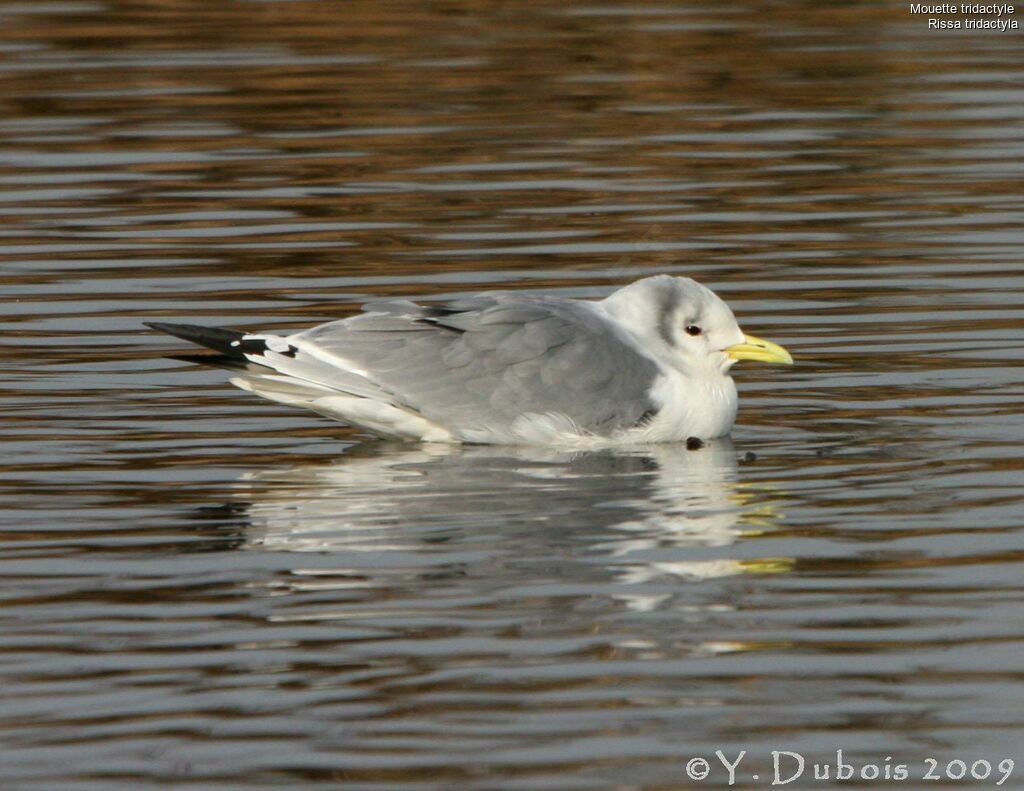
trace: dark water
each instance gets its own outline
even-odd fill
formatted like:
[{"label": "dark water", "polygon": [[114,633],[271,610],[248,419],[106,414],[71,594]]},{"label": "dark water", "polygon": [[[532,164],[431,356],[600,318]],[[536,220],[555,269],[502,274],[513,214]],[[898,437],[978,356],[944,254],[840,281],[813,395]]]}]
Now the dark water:
[{"label": "dark water", "polygon": [[[688,788],[687,761],[707,757],[712,774],[694,787],[726,787],[729,778],[713,751],[746,752],[735,787],[769,787],[773,749],[802,753],[808,769],[788,787],[994,787],[1000,778],[924,781],[925,761],[1019,762],[1002,788],[1024,788],[1024,423],[1024,39],[1020,31],[936,33],[901,3],[687,4],[148,2],[0,3],[0,505],[0,745],[3,789],[644,789]],[[741,414],[731,445],[578,455],[494,448],[434,449],[369,441],[348,428],[234,391],[220,374],[163,360],[170,342],[141,330],[140,321],[166,319],[265,329],[295,327],[349,314],[368,296],[437,297],[495,287],[586,297],[652,272],[687,273],[719,290],[749,330],[784,343],[799,361],[794,369],[740,368]],[[811,763],[832,760],[838,747],[853,764],[910,765],[906,782],[812,780]]]}]

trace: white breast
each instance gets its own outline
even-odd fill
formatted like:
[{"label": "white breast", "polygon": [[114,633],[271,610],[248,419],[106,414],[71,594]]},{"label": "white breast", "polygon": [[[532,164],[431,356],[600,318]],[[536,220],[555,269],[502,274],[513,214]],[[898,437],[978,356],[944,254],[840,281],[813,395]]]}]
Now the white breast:
[{"label": "white breast", "polygon": [[738,399],[735,384],[731,377],[715,373],[704,376],[685,376],[680,372],[668,368],[656,382],[652,390],[653,399],[660,408],[655,418],[647,426],[627,431],[631,436],[622,438],[627,441],[645,442],[669,442],[682,441],[692,437],[707,439],[728,435],[734,424],[738,406]]}]

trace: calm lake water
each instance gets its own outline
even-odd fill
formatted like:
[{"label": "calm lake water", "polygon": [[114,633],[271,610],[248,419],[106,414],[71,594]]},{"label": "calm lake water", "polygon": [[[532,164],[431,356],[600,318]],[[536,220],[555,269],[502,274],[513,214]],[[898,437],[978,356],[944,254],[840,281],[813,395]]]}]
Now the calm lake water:
[{"label": "calm lake water", "polygon": [[[1024,39],[1021,31],[937,33],[902,3],[507,3],[249,2],[91,0],[47,3],[0,2],[0,507],[0,773],[3,790],[116,791],[147,789],[656,789],[728,787],[716,749],[741,760],[734,788],[768,788],[774,749],[803,754],[806,773],[787,787],[996,787],[1004,758],[1020,764],[1001,788],[1024,788]],[[441,298],[494,287],[589,298],[656,271],[693,275],[729,300],[746,329],[785,344],[798,360],[794,369],[738,366],[741,412],[733,438],[704,448],[565,454],[550,450],[424,447],[375,441],[335,422],[259,400],[229,386],[223,374],[162,359],[184,345],[142,329],[144,319],[263,329],[297,328],[353,313],[367,297]],[[855,767],[909,765],[905,782],[813,780],[812,763],[836,762],[837,747]],[[708,758],[708,779],[689,781],[687,763]]]}]

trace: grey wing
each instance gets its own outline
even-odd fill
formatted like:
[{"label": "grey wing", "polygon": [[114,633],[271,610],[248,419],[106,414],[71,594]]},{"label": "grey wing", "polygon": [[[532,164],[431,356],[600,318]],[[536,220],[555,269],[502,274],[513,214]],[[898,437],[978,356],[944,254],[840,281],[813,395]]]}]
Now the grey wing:
[{"label": "grey wing", "polygon": [[556,298],[501,295],[465,298],[441,305],[422,307],[405,300],[368,304],[362,316],[326,324],[292,337],[342,360],[392,396],[393,402],[412,409],[428,419],[464,434],[489,430],[506,431],[523,414],[556,414],[571,419],[580,429],[600,433],[636,425],[655,408],[648,393],[659,372],[657,364],[637,350],[617,328],[588,305]]}]

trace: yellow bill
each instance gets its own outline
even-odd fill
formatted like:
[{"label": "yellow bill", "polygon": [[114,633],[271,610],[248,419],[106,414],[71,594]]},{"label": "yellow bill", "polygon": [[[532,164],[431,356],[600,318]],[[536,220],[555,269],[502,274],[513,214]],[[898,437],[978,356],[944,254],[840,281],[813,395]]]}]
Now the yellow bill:
[{"label": "yellow bill", "polygon": [[745,334],[743,342],[724,349],[725,354],[733,360],[751,360],[769,363],[792,364],[793,360],[790,354],[780,345],[749,335]]}]

